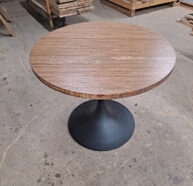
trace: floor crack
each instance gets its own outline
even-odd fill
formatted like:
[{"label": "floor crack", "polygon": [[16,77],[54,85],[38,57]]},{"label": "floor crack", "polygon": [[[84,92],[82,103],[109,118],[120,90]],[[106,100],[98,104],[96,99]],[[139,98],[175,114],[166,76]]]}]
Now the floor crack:
[{"label": "floor crack", "polygon": [[42,110],[42,112],[33,117],[28,123],[24,125],[24,126],[20,131],[12,143],[8,145],[4,152],[3,153],[3,154],[0,160],[0,171],[2,167],[4,162],[5,162],[8,152],[17,142],[21,137],[23,133],[24,133],[26,129],[30,124],[30,123],[39,118],[40,114],[42,114],[46,109],[46,112],[49,104],[45,104]]},{"label": "floor crack", "polygon": [[4,162],[6,158],[8,152],[17,142],[20,138],[24,132],[28,125],[26,124],[21,130],[17,136],[16,137],[14,141],[9,145],[7,147],[4,152],[0,161],[0,169],[1,169]]}]

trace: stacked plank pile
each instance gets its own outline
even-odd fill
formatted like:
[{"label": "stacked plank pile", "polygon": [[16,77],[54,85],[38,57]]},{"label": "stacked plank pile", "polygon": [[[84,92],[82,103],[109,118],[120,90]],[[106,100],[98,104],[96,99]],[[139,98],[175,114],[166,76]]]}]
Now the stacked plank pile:
[{"label": "stacked plank pile", "polygon": [[178,22],[190,27],[191,29],[192,27],[192,32],[189,33],[192,35],[193,35],[193,13],[191,14],[186,15],[182,18],[177,20],[177,22]]},{"label": "stacked plank pile", "polygon": [[[49,0],[51,9],[51,11],[59,17],[61,18],[64,17],[79,14],[85,13],[93,10],[92,1],[93,0]],[[44,6],[45,8],[45,0],[35,0]]]},{"label": "stacked plank pile", "polygon": [[185,16],[184,16],[183,20],[188,23],[193,27],[193,14],[189,14]]}]

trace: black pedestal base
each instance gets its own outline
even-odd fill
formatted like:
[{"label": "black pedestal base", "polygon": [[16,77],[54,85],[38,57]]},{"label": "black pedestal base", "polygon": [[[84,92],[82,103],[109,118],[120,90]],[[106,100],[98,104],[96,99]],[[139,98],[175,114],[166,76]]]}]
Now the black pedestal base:
[{"label": "black pedestal base", "polygon": [[130,111],[124,106],[117,102],[109,100],[105,101],[102,100],[98,101],[92,100],[84,103],[78,106],[72,113],[69,119],[69,130],[73,138],[81,145],[89,149],[100,151],[105,151],[114,149],[119,147],[128,141],[131,137],[134,131],[135,126],[133,117]]}]

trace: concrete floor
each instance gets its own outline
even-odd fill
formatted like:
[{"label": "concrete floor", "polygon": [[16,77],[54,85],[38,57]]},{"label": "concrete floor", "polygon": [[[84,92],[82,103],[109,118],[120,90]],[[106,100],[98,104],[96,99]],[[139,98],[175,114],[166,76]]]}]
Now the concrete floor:
[{"label": "concrete floor", "polygon": [[73,109],[85,100],[73,97],[54,91],[40,82],[31,71],[28,57],[30,49],[35,42],[48,31],[25,10],[19,1],[4,3],[15,22],[11,26],[16,34],[15,38],[8,37],[5,29],[0,24],[0,149],[0,186],[57,186],[61,185],[68,186],[180,186],[193,186],[193,37],[189,36],[190,28],[176,23],[176,19],[182,17],[191,11],[179,6],[172,8],[165,6],[138,11],[135,17],[131,18],[121,14],[95,1],[95,11],[84,15],[71,17],[66,20],[68,24],[86,21],[101,20],[109,20],[132,23],[151,29],[161,34],[171,42],[176,50],[177,62],[172,75],[160,86],[146,93],[134,97],[117,100],[129,108],[135,117],[136,129],[132,139],[119,149],[106,152],[97,152],[85,149],[74,142],[68,132],[67,125],[68,118]]}]

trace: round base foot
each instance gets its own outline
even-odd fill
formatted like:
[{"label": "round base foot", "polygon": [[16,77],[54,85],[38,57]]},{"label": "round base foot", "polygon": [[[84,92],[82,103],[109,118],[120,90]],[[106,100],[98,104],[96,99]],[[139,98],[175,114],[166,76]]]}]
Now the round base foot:
[{"label": "round base foot", "polygon": [[126,107],[119,103],[111,100],[104,101],[102,100],[98,101],[92,100],[84,103],[78,106],[72,113],[69,119],[69,131],[74,139],[81,145],[89,149],[100,151],[105,151],[114,149],[119,147],[128,141],[131,137],[134,131],[135,126],[133,117],[130,111]]}]

